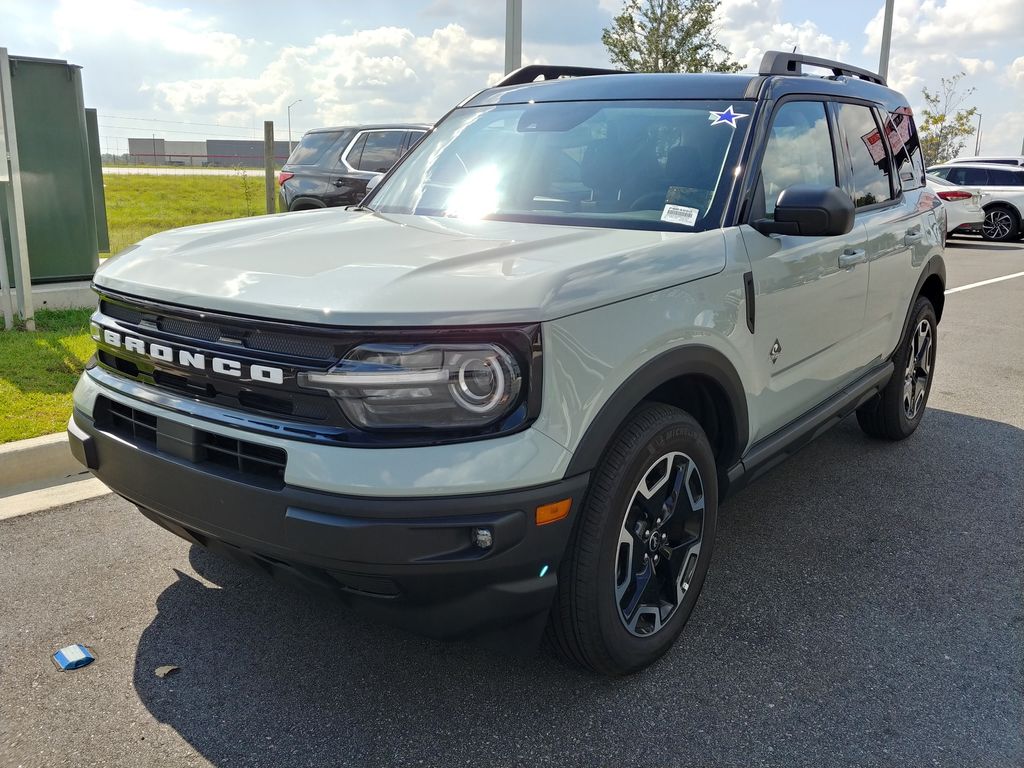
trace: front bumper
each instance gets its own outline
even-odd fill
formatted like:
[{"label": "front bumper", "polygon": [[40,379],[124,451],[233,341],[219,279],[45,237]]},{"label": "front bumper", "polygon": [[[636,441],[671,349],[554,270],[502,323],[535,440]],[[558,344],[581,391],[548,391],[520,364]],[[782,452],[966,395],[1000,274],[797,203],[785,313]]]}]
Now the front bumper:
[{"label": "front bumper", "polygon": [[[68,428],[72,453],[111,489],[137,505],[147,517],[187,540],[218,551],[290,581],[333,590],[350,603],[378,617],[425,635],[444,639],[509,634],[511,626],[529,627],[528,637],[539,636],[557,586],[557,572],[576,514],[582,505],[588,475],[523,490],[442,497],[358,497],[307,490],[284,484],[277,489],[247,482],[243,477],[213,465],[200,465],[158,449],[155,443],[136,444],[103,428],[82,411],[75,410]],[[538,527],[534,520],[536,506],[572,498],[569,518]],[[492,533],[493,545],[487,550],[473,544],[472,530],[483,527]],[[180,424],[174,424],[175,438],[181,440]]]}]

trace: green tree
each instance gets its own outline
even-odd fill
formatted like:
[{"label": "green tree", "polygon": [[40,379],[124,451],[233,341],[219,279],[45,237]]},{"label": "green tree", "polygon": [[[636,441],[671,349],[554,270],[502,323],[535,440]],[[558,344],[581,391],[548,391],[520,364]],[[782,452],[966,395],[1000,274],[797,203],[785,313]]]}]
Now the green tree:
[{"label": "green tree", "polygon": [[961,92],[960,85],[967,73],[961,72],[951,77],[940,79],[940,88],[933,92],[924,87],[922,91],[926,106],[922,111],[923,119],[919,127],[922,147],[926,165],[940,164],[957,157],[966,144],[966,138],[975,132],[974,118],[977,114],[977,108],[973,106],[964,108],[964,103],[976,90],[972,87]]},{"label": "green tree", "polygon": [[612,26],[603,30],[602,41],[609,53],[612,63],[631,71],[644,72],[736,72],[743,67],[732,59],[729,50],[716,39],[713,17],[721,0],[626,0],[622,12],[613,19]]}]

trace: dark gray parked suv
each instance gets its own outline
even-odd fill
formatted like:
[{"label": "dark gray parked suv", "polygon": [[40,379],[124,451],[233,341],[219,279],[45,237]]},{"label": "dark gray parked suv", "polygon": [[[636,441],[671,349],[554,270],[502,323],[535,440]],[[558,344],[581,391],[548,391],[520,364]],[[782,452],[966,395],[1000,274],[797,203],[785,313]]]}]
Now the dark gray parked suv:
[{"label": "dark gray parked suv", "polygon": [[387,172],[431,127],[423,124],[391,124],[322,128],[307,132],[291,154],[279,174],[280,196],[279,208],[282,212],[358,204],[365,195],[368,181]]}]

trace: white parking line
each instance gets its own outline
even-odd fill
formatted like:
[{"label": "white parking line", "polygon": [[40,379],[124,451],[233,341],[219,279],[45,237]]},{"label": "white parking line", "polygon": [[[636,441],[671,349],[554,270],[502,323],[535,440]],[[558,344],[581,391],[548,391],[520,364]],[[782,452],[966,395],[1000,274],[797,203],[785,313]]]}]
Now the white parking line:
[{"label": "white parking line", "polygon": [[965,285],[945,290],[946,295],[975,288],[1011,279],[1024,276],[1024,272],[1020,272],[1011,274],[978,282]]}]

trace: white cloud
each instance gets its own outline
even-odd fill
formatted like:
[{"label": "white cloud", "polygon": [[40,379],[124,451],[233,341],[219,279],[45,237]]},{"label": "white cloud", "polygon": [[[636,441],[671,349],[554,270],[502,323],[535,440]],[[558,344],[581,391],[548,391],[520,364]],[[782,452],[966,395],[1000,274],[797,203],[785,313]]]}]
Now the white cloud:
[{"label": "white cloud", "polygon": [[[991,49],[1005,42],[1019,44],[1024,26],[1024,2],[1017,0],[895,0],[893,20],[893,38],[903,50],[933,52],[955,46],[956,50],[966,55],[975,53],[982,49]],[[884,5],[880,8],[865,29],[867,39],[864,51],[878,51],[881,39]]]},{"label": "white cloud", "polygon": [[812,55],[843,60],[848,58],[850,47],[845,41],[837,40],[823,31],[813,21],[805,20],[797,24],[782,21],[782,0],[723,0],[719,10],[717,25],[719,39],[731,50],[736,59],[751,71],[756,70],[765,50],[794,50]]},{"label": "white cloud", "polygon": [[503,41],[472,37],[460,25],[450,24],[419,37],[406,28],[386,27],[356,31],[347,35],[328,34],[316,38],[309,46],[286,47],[255,77],[202,78],[157,83],[153,89],[167,106],[181,114],[199,109],[218,110],[221,118],[227,113],[280,114],[284,104],[300,94],[314,106],[316,124],[397,120],[436,120],[454,104],[498,78],[503,60]]},{"label": "white cloud", "polygon": [[62,0],[51,16],[52,30],[59,51],[64,55],[73,52],[85,41],[92,45],[99,43],[118,45],[125,41],[146,46],[155,52],[164,51],[206,61],[217,67],[239,67],[246,64],[247,57],[243,50],[252,43],[230,33],[216,30],[216,19],[196,16],[190,9],[165,9],[143,4],[137,0],[105,0],[101,3],[83,2],[79,0]]},{"label": "white cloud", "polygon": [[1024,55],[1015,59],[1008,68],[1007,71],[1008,79],[1016,84],[1020,86],[1024,86]]}]

